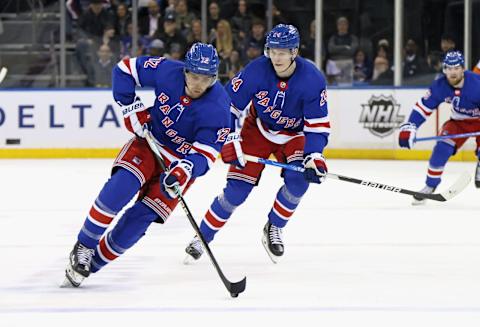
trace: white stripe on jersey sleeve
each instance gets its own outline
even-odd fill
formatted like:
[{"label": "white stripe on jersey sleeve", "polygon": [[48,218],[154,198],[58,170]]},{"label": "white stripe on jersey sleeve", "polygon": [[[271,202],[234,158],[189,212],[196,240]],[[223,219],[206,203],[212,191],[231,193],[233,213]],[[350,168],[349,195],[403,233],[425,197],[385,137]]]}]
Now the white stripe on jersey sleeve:
[{"label": "white stripe on jersey sleeve", "polygon": [[198,153],[204,156],[207,160],[208,166],[211,167],[211,166],[215,161],[219,154],[219,151],[218,151],[214,148],[208,145],[197,142],[194,142],[190,151],[190,153]]}]

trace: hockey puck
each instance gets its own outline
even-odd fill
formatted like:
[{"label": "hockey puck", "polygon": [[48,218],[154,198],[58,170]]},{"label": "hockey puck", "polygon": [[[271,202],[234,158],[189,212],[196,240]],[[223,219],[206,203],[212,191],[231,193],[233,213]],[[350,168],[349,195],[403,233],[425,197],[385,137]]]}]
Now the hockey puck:
[{"label": "hockey puck", "polygon": [[231,297],[236,298],[237,298],[239,294],[237,293],[231,293]]}]

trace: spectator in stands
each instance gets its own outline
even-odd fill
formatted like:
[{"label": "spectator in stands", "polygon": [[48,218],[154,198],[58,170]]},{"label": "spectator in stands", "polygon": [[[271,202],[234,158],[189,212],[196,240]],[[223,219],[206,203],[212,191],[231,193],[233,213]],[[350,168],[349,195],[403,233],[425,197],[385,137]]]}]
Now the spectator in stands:
[{"label": "spectator in stands", "polygon": [[189,48],[195,43],[198,42],[202,42],[202,31],[201,20],[195,18],[192,22],[191,28],[189,32],[186,37],[188,46],[186,47]]},{"label": "spectator in stands", "polygon": [[235,14],[231,19],[232,33],[233,31],[234,36],[238,42],[240,44],[245,42],[245,39],[251,28],[252,19],[248,12],[247,1],[245,0],[239,0],[237,10]]},{"label": "spectator in stands", "polygon": [[390,70],[390,65],[389,61],[386,57],[382,57],[376,56],[374,63],[372,80],[371,85],[393,85],[393,72],[391,68]]},{"label": "spectator in stands", "polygon": [[216,48],[218,53],[222,60],[224,60],[230,57],[230,55],[234,48],[233,38],[230,25],[227,20],[222,19],[218,22],[216,30],[215,39],[211,42]]},{"label": "spectator in stands", "polygon": [[93,64],[94,79],[93,84],[96,87],[100,87],[107,88],[111,87],[111,80],[112,70],[116,64],[112,59],[113,54],[111,50],[107,44],[102,44],[99,48],[97,52],[97,60]]},{"label": "spectator in stands", "polygon": [[378,42],[376,58],[374,60],[373,67],[372,80],[371,84],[378,85],[391,85],[393,82],[393,72],[390,68],[390,53],[389,42],[385,39],[383,39]]},{"label": "spectator in stands", "polygon": [[381,57],[385,58],[389,60],[391,59],[390,52],[390,46],[388,40],[384,39],[382,39],[378,41],[376,58],[377,57]]},{"label": "spectator in stands", "polygon": [[160,8],[158,4],[155,0],[150,0],[148,3],[148,9],[147,13],[143,12],[139,15],[139,24],[138,28],[139,34],[143,36],[147,36],[151,38],[161,29],[162,23],[162,18],[160,12]]},{"label": "spectator in stands", "polygon": [[[253,48],[255,48],[263,49],[265,42],[265,29],[266,31],[265,25],[263,21],[259,19],[253,19],[251,30],[243,46],[240,50],[243,50],[243,58],[248,60],[248,49],[252,47],[252,44],[256,44]],[[256,51],[253,49],[252,52],[253,53]]]},{"label": "spectator in stands", "polygon": [[185,51],[180,44],[176,43],[172,43],[170,47],[169,58],[175,60],[179,60],[179,61],[183,60]]},{"label": "spectator in stands", "polygon": [[254,42],[250,42],[246,48],[246,57],[245,64],[258,57],[262,54],[263,48],[258,45],[258,43]]},{"label": "spectator in stands", "polygon": [[121,38],[122,37],[128,34],[127,29],[129,22],[130,24],[132,20],[131,18],[131,14],[129,13],[127,5],[124,3],[120,3],[117,7],[116,14],[114,17],[114,21],[115,31],[116,35]]},{"label": "spectator in stands", "polygon": [[239,51],[233,50],[230,56],[226,62],[227,66],[226,68],[228,79],[229,80],[233,78],[243,67],[241,63]]},{"label": "spectator in stands", "polygon": [[106,26],[113,26],[113,17],[103,6],[103,0],[91,0],[87,11],[79,17],[78,25],[80,34],[85,38],[93,40],[95,38],[101,38],[103,35]]},{"label": "spectator in stands", "polygon": [[288,20],[282,13],[275,4],[272,4],[272,16],[273,26],[275,26],[282,23],[285,24],[289,23],[288,22]]},{"label": "spectator in stands", "polygon": [[79,35],[75,50],[75,55],[82,73],[87,76],[86,86],[93,86],[94,80],[94,74],[92,64],[95,60],[95,52],[97,48],[95,44],[99,45],[100,44],[106,28],[113,25],[113,17],[103,6],[102,0],[90,0],[87,11],[82,14],[78,19]]},{"label": "spectator in stands", "polygon": [[120,52],[120,43],[119,39],[115,34],[115,30],[113,26],[114,25],[110,26],[106,26],[101,40],[98,41],[100,42],[96,42],[96,49],[97,49],[102,45],[107,45],[112,53],[113,53],[115,59],[118,59]]},{"label": "spectator in stands", "polygon": [[[305,58],[309,59],[313,61],[315,60],[315,20],[312,20],[310,24],[309,33],[307,37],[303,38],[301,38],[300,55]],[[325,46],[322,46],[321,63],[325,58],[326,51]]]},{"label": "spectator in stands", "polygon": [[182,53],[181,58],[185,54],[187,42],[183,35],[177,30],[176,25],[176,18],[174,12],[168,12],[164,19],[163,28],[160,32],[155,34],[155,38],[157,38],[163,41],[165,45],[165,49],[166,53],[171,53],[172,51],[171,47],[173,43],[179,44]]},{"label": "spectator in stands", "polygon": [[358,49],[354,55],[354,65],[353,78],[355,83],[367,82],[371,79],[372,75],[372,66],[368,59],[367,55],[362,49]]},{"label": "spectator in stands", "polygon": [[330,59],[334,61],[344,59],[353,59],[353,56],[356,51],[358,47],[358,38],[354,35],[349,32],[349,20],[344,16],[342,16],[337,19],[337,33],[331,36],[328,43],[328,51]]},{"label": "spectator in stands", "polygon": [[441,37],[441,42],[440,44],[441,50],[443,54],[441,59],[443,62],[443,59],[446,53],[450,51],[452,51],[456,49],[456,45],[454,37],[451,34],[447,33],[443,33]]},{"label": "spectator in stands", "polygon": [[443,73],[443,53],[439,51],[432,51],[427,57],[427,62],[430,69],[430,73],[433,74],[433,79],[438,79]]},{"label": "spectator in stands", "polygon": [[148,50],[149,48],[148,54],[149,56],[153,56],[160,57],[164,56],[165,52],[165,47],[164,42],[159,39],[154,39],[150,44]]},{"label": "spectator in stands", "polygon": [[120,58],[131,57],[135,57],[139,56],[143,54],[143,50],[145,45],[141,38],[138,41],[137,48],[137,52],[133,54],[132,53],[132,39],[133,41],[132,34],[133,28],[132,23],[131,23],[127,25],[127,35],[121,38],[120,43]]},{"label": "spectator in stands", "polygon": [[[165,8],[163,13],[165,17],[168,13],[174,12],[178,2],[178,0],[168,0]],[[165,2],[164,0],[163,2]]]},{"label": "spectator in stands", "polygon": [[418,52],[418,48],[416,42],[412,39],[408,39],[405,45],[404,49],[403,72],[403,78],[410,78],[417,77],[422,74],[428,72],[428,65],[426,61]]},{"label": "spectator in stands", "polygon": [[214,34],[215,34],[215,30],[219,20],[220,20],[220,8],[217,2],[211,2],[208,8],[207,26],[207,30],[209,35],[209,39],[212,39]]},{"label": "spectator in stands", "polygon": [[186,37],[191,27],[192,21],[196,18],[195,15],[188,10],[188,5],[186,0],[179,0],[175,8],[176,16],[176,21],[177,29]]}]

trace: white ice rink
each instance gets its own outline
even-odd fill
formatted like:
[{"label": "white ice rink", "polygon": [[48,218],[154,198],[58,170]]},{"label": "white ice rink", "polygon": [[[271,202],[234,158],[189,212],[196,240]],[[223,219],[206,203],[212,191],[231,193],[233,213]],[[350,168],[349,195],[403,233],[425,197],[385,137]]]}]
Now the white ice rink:
[{"label": "white ice rink", "polygon": [[[217,236],[211,247],[227,277],[234,282],[247,275],[247,289],[236,299],[230,298],[207,258],[191,266],[182,265],[184,247],[194,234],[180,206],[165,225],[153,224],[144,238],[122,257],[85,281],[80,289],[60,289],[67,258],[88,210],[107,177],[112,160],[0,160],[0,326],[146,326],[275,326],[480,326],[480,192],[472,184],[461,194],[446,203],[430,202],[424,207],[411,207],[411,197],[329,179],[321,186],[313,185],[285,230],[286,253],[279,265],[272,264],[260,242],[263,225],[280,183],[278,168],[267,167],[260,185]],[[328,160],[330,172],[418,190],[423,186],[427,162]],[[185,198],[198,222],[214,198],[224,186],[225,166],[217,163],[210,174],[198,180]],[[464,170],[473,174],[474,163],[449,162],[440,191],[446,189]]]}]

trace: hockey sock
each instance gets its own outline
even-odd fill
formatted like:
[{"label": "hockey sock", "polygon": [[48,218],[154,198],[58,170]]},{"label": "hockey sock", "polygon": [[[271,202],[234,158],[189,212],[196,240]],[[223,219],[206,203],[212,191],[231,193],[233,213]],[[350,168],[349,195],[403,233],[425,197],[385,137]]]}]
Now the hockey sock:
[{"label": "hockey sock", "polygon": [[285,184],[279,190],[272,208],[268,215],[269,222],[278,227],[283,228],[287,223],[300,202],[301,198],[306,192],[309,185],[301,173],[290,171],[284,171],[284,178]]},{"label": "hockey sock", "polygon": [[156,213],[140,201],[135,203],[133,207],[129,208],[123,215],[113,229],[101,238],[92,261],[92,272],[96,272],[104,266],[117,258],[134,245],[145,233],[150,224],[158,217]]},{"label": "hockey sock", "polygon": [[441,176],[443,172],[445,166],[449,158],[453,155],[455,151],[455,147],[445,142],[437,142],[433,150],[433,152],[429,161],[429,166],[426,181],[426,185],[433,188],[437,187],[441,181]]},{"label": "hockey sock", "polygon": [[79,242],[89,248],[95,248],[103,234],[113,220],[115,216],[130,200],[140,188],[140,183],[134,175],[125,169],[120,168],[115,172],[105,184],[90,210],[78,236]]},{"label": "hockey sock", "polygon": [[230,217],[237,206],[238,206],[244,202],[250,193],[254,186],[254,185],[239,180],[229,179],[226,186],[223,191],[223,193],[216,197],[205,215],[205,218],[201,221],[200,230],[206,241],[208,242],[212,241],[216,233],[220,230]]}]

